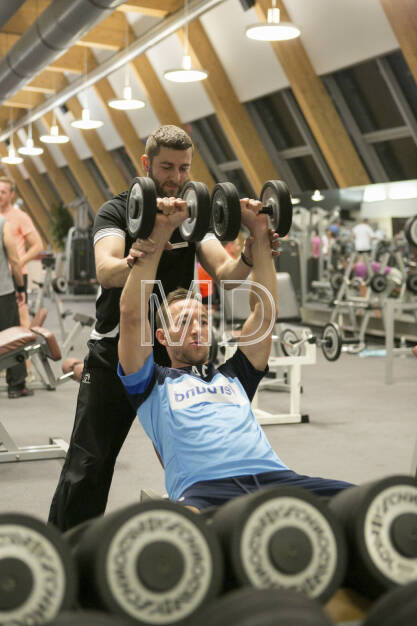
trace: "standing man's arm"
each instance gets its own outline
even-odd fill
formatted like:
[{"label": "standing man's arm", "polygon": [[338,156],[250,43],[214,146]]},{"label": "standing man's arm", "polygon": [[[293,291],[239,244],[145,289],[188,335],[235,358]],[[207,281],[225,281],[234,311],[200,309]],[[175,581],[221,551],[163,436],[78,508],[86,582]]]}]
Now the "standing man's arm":
[{"label": "standing man's arm", "polygon": [[125,256],[125,241],[123,237],[116,235],[108,235],[98,240],[94,247],[96,271],[97,279],[102,287],[108,289],[112,288],[123,287],[129,275],[130,269]]},{"label": "standing man's arm", "polygon": [[253,237],[252,251],[253,255],[253,266],[251,292],[251,313],[243,326],[241,335],[239,339],[239,344],[250,341],[251,345],[239,345],[240,349],[256,369],[262,371],[267,365],[270,354],[273,328],[278,315],[278,300],[276,271],[271,255],[267,216],[254,214],[262,207],[256,209],[244,211],[242,216]]},{"label": "standing man's arm", "polygon": [[[24,281],[21,269],[21,262],[18,255],[17,250],[13,236],[12,229],[9,223],[4,223],[3,236],[3,241],[13,277],[15,281],[17,288],[24,288]],[[25,293],[17,291],[17,298],[20,304],[25,302]]]},{"label": "standing man's arm", "polygon": [[20,263],[22,267],[30,261],[34,259],[39,255],[43,248],[41,237],[37,231],[34,230],[26,234],[25,239],[26,251],[22,258],[20,259]]}]

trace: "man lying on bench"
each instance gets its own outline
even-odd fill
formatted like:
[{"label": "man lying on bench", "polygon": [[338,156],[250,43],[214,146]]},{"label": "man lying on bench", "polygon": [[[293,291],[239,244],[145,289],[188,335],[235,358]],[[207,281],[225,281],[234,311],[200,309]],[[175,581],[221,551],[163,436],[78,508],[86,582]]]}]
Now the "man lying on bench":
[{"label": "man lying on bench", "polygon": [[161,458],[165,469],[166,488],[170,499],[180,502],[197,512],[206,507],[220,505],[233,498],[266,486],[285,485],[299,486],[321,495],[330,496],[351,485],[345,482],[299,475],[287,467],[272,449],[263,431],[254,417],[250,404],[259,383],[266,372],[271,345],[271,335],[277,315],[277,281],[269,243],[267,216],[259,213],[261,205],[242,210],[242,221],[251,232],[253,259],[252,289],[254,293],[252,310],[244,325],[235,354],[217,369],[208,362],[208,312],[200,300],[181,288],[169,294],[156,322],[156,337],[167,349],[172,367],[163,367],[154,363],[152,348],[152,333],[148,318],[149,301],[161,253],[175,228],[188,217],[184,200],[167,199],[163,214],[157,213],[155,227],[147,244],[148,253],[134,264],[122,293],[120,304],[119,375],[133,404],[139,411],[139,419]]}]

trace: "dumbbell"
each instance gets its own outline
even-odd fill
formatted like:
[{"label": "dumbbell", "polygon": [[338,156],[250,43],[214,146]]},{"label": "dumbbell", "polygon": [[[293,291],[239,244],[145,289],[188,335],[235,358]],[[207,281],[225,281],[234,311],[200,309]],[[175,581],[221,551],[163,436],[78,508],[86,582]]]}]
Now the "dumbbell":
[{"label": "dumbbell", "polygon": [[244,586],[260,588],[284,588],[297,590],[320,602],[326,602],[338,588],[345,576],[347,556],[345,542],[340,525],[329,510],[318,497],[303,489],[286,486],[276,486],[237,498],[221,506],[210,521],[210,525],[219,535],[226,559],[227,582],[230,588]]},{"label": "dumbbell", "polygon": [[417,247],[417,215],[416,215],[409,218],[405,224],[404,229],[405,235],[408,242],[411,246]]},{"label": "dumbbell", "polygon": [[[145,239],[149,237],[154,227],[157,211],[157,196],[155,184],[151,178],[143,177],[135,177],[130,186],[127,197],[126,206],[126,220],[128,233],[132,239]],[[187,204],[189,217],[178,227],[184,241],[200,241],[205,235],[209,229],[211,213],[211,205],[210,196],[207,186],[200,182],[189,181],[182,189],[180,196]]]},{"label": "dumbbell", "polygon": [[371,289],[374,293],[381,293],[385,291],[388,285],[388,280],[386,276],[381,274],[375,274],[371,279],[369,284]]},{"label": "dumbbell", "polygon": [[[238,236],[241,225],[241,208],[239,196],[236,187],[229,182],[215,184],[211,198],[212,214],[212,224],[213,230],[218,239],[222,241],[233,241]],[[270,226],[280,237],[285,237],[291,228],[292,220],[292,206],[291,195],[285,182],[278,180],[269,180],[263,186],[260,196],[260,200],[263,206],[260,213],[267,214]]]},{"label": "dumbbell", "polygon": [[75,605],[77,585],[76,571],[70,550],[57,530],[26,514],[4,513],[0,515],[0,624],[45,624],[54,619],[59,612],[72,609]]},{"label": "dumbbell", "polygon": [[350,488],[338,494],[329,501],[328,506],[344,527],[349,551],[349,560],[347,574],[347,584],[373,599],[394,587],[417,580],[417,480],[410,476],[392,476],[381,480]]},{"label": "dumbbell", "polygon": [[301,352],[301,348],[304,343],[313,343],[321,347],[323,354],[328,361],[335,361],[340,357],[343,340],[338,325],[334,323],[327,323],[324,328],[323,333],[321,338],[311,335],[303,339],[299,338],[294,330],[289,328],[284,330],[281,334],[280,339],[283,352],[287,356],[300,356]]},{"label": "dumbbell", "polygon": [[80,575],[80,603],[82,607],[111,612],[131,622],[142,624],[174,624],[191,619],[195,612],[220,593],[223,582],[223,562],[220,546],[216,535],[199,516],[178,504],[163,499],[134,504],[92,521],[89,526],[80,533],[79,541],[73,551]]},{"label": "dumbbell", "polygon": [[199,613],[195,622],[199,626],[331,626],[331,622],[318,602],[299,592],[289,589],[262,589],[244,588],[226,594],[214,601]]},{"label": "dumbbell", "polygon": [[406,281],[406,285],[408,290],[415,295],[417,295],[417,272],[413,272],[408,274]]}]

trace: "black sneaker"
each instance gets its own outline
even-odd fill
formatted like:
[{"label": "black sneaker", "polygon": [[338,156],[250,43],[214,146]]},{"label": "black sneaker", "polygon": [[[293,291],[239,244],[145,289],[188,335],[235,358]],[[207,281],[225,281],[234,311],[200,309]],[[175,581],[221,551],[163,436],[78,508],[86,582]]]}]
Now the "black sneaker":
[{"label": "black sneaker", "polygon": [[12,390],[8,390],[8,395],[9,399],[15,399],[23,397],[33,396],[34,395],[34,391],[33,390],[26,387],[22,388],[24,389]]}]

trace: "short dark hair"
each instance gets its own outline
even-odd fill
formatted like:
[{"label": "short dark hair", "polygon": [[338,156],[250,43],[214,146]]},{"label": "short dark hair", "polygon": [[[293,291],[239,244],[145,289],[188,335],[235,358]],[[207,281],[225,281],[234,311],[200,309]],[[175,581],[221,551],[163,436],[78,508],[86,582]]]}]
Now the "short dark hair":
[{"label": "short dark hair", "polygon": [[190,148],[194,149],[192,141],[189,135],[182,129],[174,125],[162,125],[148,137],[145,148],[146,155],[151,159],[159,154],[161,147],[165,147],[177,150],[186,150]]},{"label": "short dark hair", "polygon": [[200,301],[200,300],[196,292],[180,287],[169,293],[165,300],[161,305],[161,309],[157,311],[155,320],[156,322],[156,328],[163,328],[163,318],[168,328],[169,322],[168,315],[167,311],[170,305],[174,302],[185,300],[189,297],[196,300]]},{"label": "short dark hair", "polygon": [[0,176],[0,183],[5,183],[9,184],[11,193],[16,191],[16,187],[15,183],[11,178],[4,176]]}]

